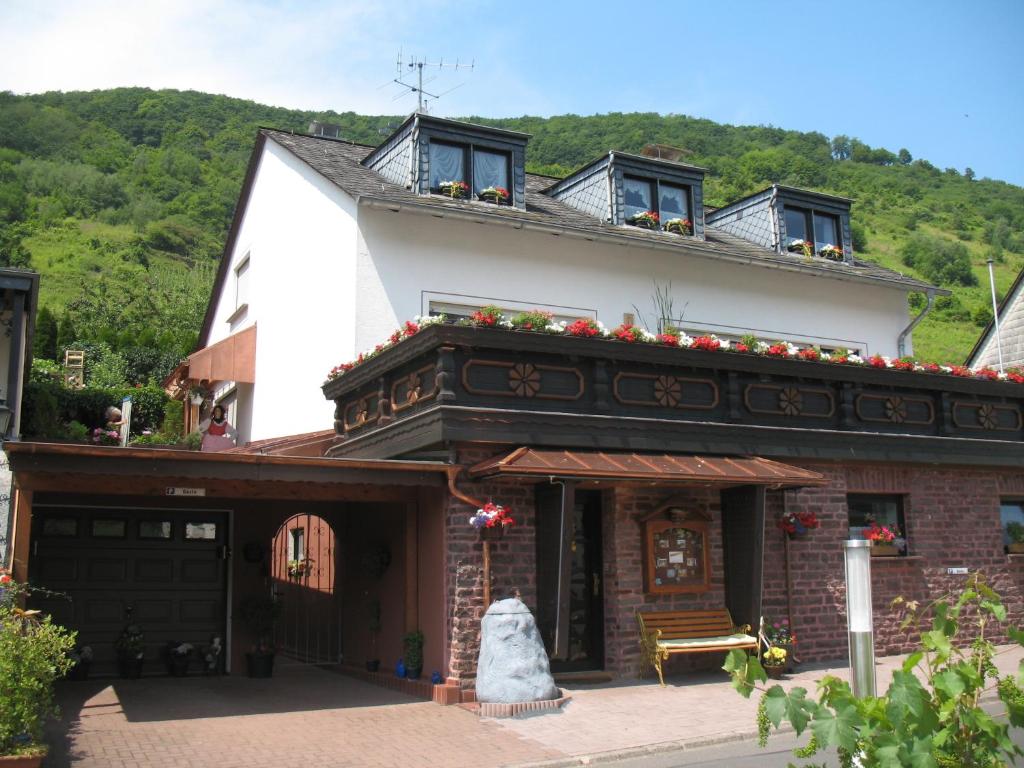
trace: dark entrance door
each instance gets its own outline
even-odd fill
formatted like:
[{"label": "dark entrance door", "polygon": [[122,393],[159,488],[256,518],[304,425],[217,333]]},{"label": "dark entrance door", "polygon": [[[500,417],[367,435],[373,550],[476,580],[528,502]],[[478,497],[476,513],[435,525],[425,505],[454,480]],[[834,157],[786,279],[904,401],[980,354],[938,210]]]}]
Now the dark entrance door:
[{"label": "dark entrance door", "polygon": [[93,674],[112,674],[117,671],[113,644],[126,622],[128,609],[132,609],[132,620],[140,626],[145,638],[144,674],[166,674],[162,654],[168,641],[192,643],[196,648],[209,645],[213,636],[225,637],[227,512],[221,511],[36,504],[33,508],[33,554],[30,561],[30,581],[55,593],[34,599],[33,605],[51,614],[56,622],[78,631],[78,644],[94,649]]},{"label": "dark entrance door", "polygon": [[599,491],[578,491],[564,495],[571,508],[571,518],[566,526],[568,566],[568,596],[564,603],[567,639],[565,656],[555,658],[555,635],[558,616],[558,592],[562,526],[561,507],[563,495],[557,485],[552,488],[538,485],[537,524],[538,575],[538,625],[547,650],[552,657],[551,666],[553,672],[596,670],[604,668],[604,629],[601,515],[601,496]]}]

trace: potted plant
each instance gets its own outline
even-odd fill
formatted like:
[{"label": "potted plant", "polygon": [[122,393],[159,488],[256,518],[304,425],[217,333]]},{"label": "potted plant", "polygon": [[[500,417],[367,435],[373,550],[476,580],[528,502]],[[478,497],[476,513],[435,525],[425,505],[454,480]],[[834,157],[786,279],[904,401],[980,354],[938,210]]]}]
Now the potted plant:
[{"label": "potted plant", "polygon": [[75,634],[56,624],[39,612],[20,608],[18,601],[26,592],[25,587],[14,582],[4,570],[0,567],[0,693],[0,765],[13,765],[34,768],[40,765],[47,751],[43,736],[46,720],[56,713],[53,693],[55,681],[69,672],[73,664],[72,653],[75,646]]},{"label": "potted plant", "polygon": [[256,639],[250,651],[246,655],[248,677],[267,678],[272,676],[275,653],[272,638],[273,627],[281,612],[281,605],[279,600],[268,595],[262,594],[247,596],[241,603],[242,618]]},{"label": "potted plant", "polygon": [[805,535],[808,531],[820,527],[820,522],[813,511],[803,511],[799,512],[789,511],[785,511],[779,518],[778,525],[791,539],[796,537]]},{"label": "potted plant", "polygon": [[796,638],[789,625],[788,619],[783,619],[779,621],[774,621],[768,618],[762,618],[761,635],[763,643],[769,648],[780,648],[786,652],[784,671],[791,671],[794,659],[793,647],[796,643]]},{"label": "potted plant", "polygon": [[406,673],[406,678],[415,680],[419,678],[421,674],[423,665],[423,651],[424,635],[419,629],[406,634],[403,638],[404,661]]},{"label": "potted plant", "polygon": [[1024,554],[1024,524],[1017,522],[1009,522],[1006,527],[1006,531],[1012,541],[1007,547],[1007,552],[1015,554]]},{"label": "potted plant", "polygon": [[367,625],[370,635],[370,654],[369,658],[366,662],[366,669],[370,672],[377,672],[380,665],[380,660],[376,653],[377,643],[377,637],[381,627],[381,605],[379,599],[373,598],[367,602],[366,606],[367,620]]},{"label": "potted plant", "polygon": [[168,674],[175,677],[183,677],[187,676],[190,661],[193,654],[194,648],[192,644],[175,641],[170,641],[165,648],[165,658],[167,666]]},{"label": "potted plant", "polygon": [[772,678],[776,679],[781,678],[785,671],[788,654],[786,650],[782,648],[773,646],[763,653],[762,660],[762,665],[767,675]]},{"label": "potted plant", "polygon": [[667,232],[673,232],[682,235],[693,235],[693,226],[691,220],[684,218],[672,218],[665,222],[664,229]]},{"label": "potted plant", "polygon": [[312,561],[306,558],[289,560],[287,564],[287,573],[290,578],[299,579],[312,572]]},{"label": "potted plant", "polygon": [[462,181],[451,180],[447,180],[441,182],[438,186],[438,190],[442,195],[450,197],[452,199],[465,199],[469,193],[469,185]]},{"label": "potted plant", "polygon": [[490,186],[481,191],[478,196],[480,200],[500,205],[508,204],[510,197],[508,190],[502,187]]},{"label": "potted plant", "polygon": [[473,515],[469,519],[469,523],[480,531],[481,538],[486,539],[499,538],[504,535],[505,530],[514,525],[514,520],[511,516],[509,510],[505,507],[488,502]]},{"label": "potted plant", "polygon": [[128,622],[114,643],[114,648],[117,658],[118,670],[121,677],[125,679],[140,679],[143,666],[145,648],[144,635],[140,627],[131,620],[133,608],[127,608]]},{"label": "potted plant", "polygon": [[77,646],[69,655],[72,664],[67,677],[72,680],[86,680],[88,679],[93,659],[93,651],[91,646]]},{"label": "potted plant", "polygon": [[818,255],[829,260],[842,262],[844,259],[844,253],[843,249],[831,244],[826,244],[818,253]]},{"label": "potted plant", "polygon": [[871,521],[871,527],[864,532],[864,537],[871,542],[871,556],[898,556],[901,550],[894,542],[900,535],[898,528],[894,525],[881,526],[875,521]]},{"label": "potted plant", "polygon": [[639,227],[649,229],[656,229],[659,225],[659,214],[654,211],[645,211],[631,216],[626,220],[628,224]]}]

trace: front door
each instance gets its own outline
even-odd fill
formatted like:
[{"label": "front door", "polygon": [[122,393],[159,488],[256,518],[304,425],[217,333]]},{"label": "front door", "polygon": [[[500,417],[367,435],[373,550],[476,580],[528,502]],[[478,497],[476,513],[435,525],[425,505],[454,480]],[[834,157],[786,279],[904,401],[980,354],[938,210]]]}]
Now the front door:
[{"label": "front door", "polygon": [[[604,630],[601,513],[601,496],[599,491],[576,491],[571,513],[571,526],[567,527],[570,571],[568,580],[567,651],[563,658],[552,658],[551,667],[554,672],[596,670],[604,668]],[[538,625],[549,654],[553,653],[557,618],[558,592],[558,572],[561,526],[560,493],[552,496],[539,492],[537,530],[538,568]]]}]

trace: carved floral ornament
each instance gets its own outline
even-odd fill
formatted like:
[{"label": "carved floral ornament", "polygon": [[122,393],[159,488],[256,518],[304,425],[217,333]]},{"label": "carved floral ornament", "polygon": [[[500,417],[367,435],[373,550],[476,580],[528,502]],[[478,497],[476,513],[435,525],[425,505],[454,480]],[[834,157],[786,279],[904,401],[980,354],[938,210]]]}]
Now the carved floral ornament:
[{"label": "carved floral ornament", "polygon": [[903,423],[907,417],[907,405],[901,396],[893,396],[886,399],[884,407],[886,418],[892,422],[898,424]]},{"label": "carved floral ornament", "polygon": [[983,429],[990,430],[994,430],[998,425],[998,417],[995,409],[992,404],[982,404],[977,411],[977,419],[979,424]]},{"label": "carved floral ornament", "polygon": [[529,398],[534,397],[540,389],[541,374],[532,363],[517,363],[510,368],[508,374],[509,387],[517,396]]},{"label": "carved floral ornament", "polygon": [[682,385],[676,377],[663,375],[657,377],[654,383],[654,397],[658,404],[667,407],[675,407],[680,403],[682,394]]},{"label": "carved floral ornament", "polygon": [[779,391],[778,400],[779,409],[787,416],[795,416],[801,413],[803,406],[803,395],[796,387],[786,387]]}]

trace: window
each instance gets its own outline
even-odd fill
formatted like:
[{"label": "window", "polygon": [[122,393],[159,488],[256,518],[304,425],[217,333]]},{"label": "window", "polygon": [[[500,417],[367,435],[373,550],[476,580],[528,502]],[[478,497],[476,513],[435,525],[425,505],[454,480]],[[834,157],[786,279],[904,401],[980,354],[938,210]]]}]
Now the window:
[{"label": "window", "polygon": [[91,529],[92,536],[98,538],[124,538],[126,534],[126,524],[125,520],[110,519],[93,519]]},{"label": "window", "polygon": [[634,216],[649,211],[658,212],[661,226],[671,219],[690,219],[689,188],[653,180],[624,176],[623,181],[624,220],[628,222]]},{"label": "window", "polygon": [[138,521],[138,539],[163,540],[168,540],[172,538],[172,525],[171,521]]},{"label": "window", "polygon": [[235,270],[235,310],[239,309],[244,305],[248,304],[250,258],[248,253],[243,259]]},{"label": "window", "polygon": [[872,522],[876,522],[881,526],[896,527],[901,534],[893,543],[906,553],[906,532],[903,505],[903,497],[898,495],[868,494],[850,494],[847,498],[849,523],[849,535],[851,539],[863,538],[864,532],[871,527]]},{"label": "window", "polygon": [[304,528],[296,528],[291,530],[291,556],[289,559],[297,561],[305,559],[304,532]]},{"label": "window", "polygon": [[840,235],[838,217],[801,208],[793,207],[787,205],[784,210],[784,215],[786,230],[786,246],[797,240],[813,241],[815,252],[820,252],[827,244],[842,248],[842,239]]},{"label": "window", "polygon": [[43,520],[42,535],[48,537],[74,537],[78,535],[78,522],[77,518],[49,517]]},{"label": "window", "polygon": [[1000,508],[1000,514],[1004,546],[1020,542],[1013,539],[1008,530],[1008,526],[1012,523],[1016,523],[1020,525],[1024,525],[1024,501],[1003,501]]},{"label": "window", "polygon": [[217,537],[217,524],[210,522],[188,522],[185,526],[185,540],[215,540]]},{"label": "window", "polygon": [[434,141],[429,142],[429,187],[431,192],[437,192],[442,183],[449,181],[461,181],[470,185],[474,197],[489,187],[502,187],[511,194],[510,179],[510,157],[508,153],[470,146],[457,145]]}]

